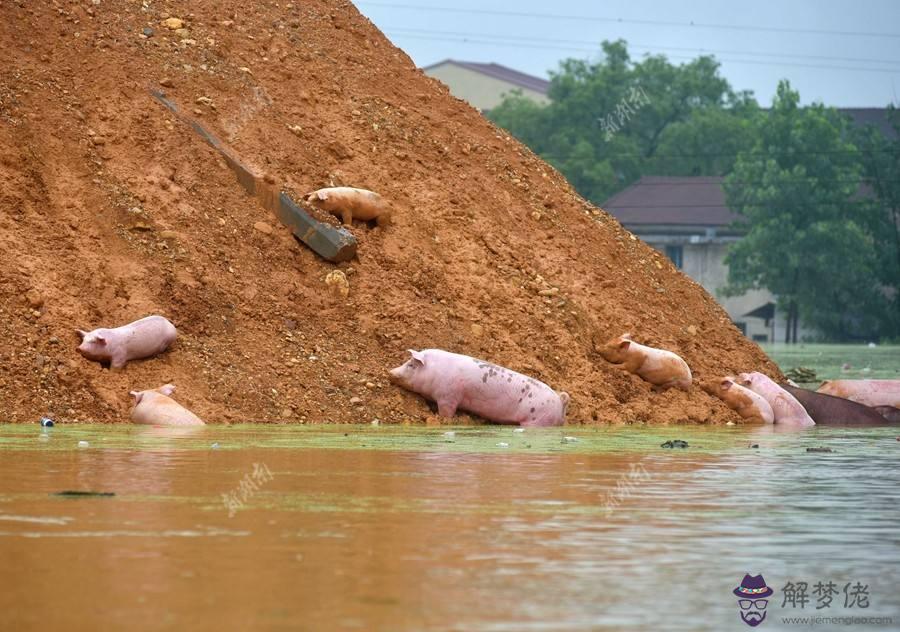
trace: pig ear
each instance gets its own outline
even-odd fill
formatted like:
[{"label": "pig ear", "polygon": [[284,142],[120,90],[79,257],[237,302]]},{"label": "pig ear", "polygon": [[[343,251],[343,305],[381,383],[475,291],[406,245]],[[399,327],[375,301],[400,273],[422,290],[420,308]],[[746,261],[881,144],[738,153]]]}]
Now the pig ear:
[{"label": "pig ear", "polygon": [[94,336],[93,341],[94,341],[102,345],[106,345],[106,339],[103,335],[99,335],[99,334]]},{"label": "pig ear", "polygon": [[410,354],[412,359],[416,361],[423,366],[425,365],[425,355],[423,352],[414,350],[412,349],[407,350]]},{"label": "pig ear", "polygon": [[161,387],[157,389],[158,392],[164,395],[168,396],[175,392],[176,388],[174,384],[166,384]]},{"label": "pig ear", "polygon": [[328,193],[323,190],[319,190],[315,192],[315,193],[318,198],[318,199],[323,201],[328,199]]},{"label": "pig ear", "polygon": [[139,404],[141,400],[143,395],[142,392],[136,391],[131,391],[130,394],[134,399],[134,405],[135,405]]},{"label": "pig ear", "polygon": [[618,347],[622,350],[626,350],[629,348],[632,341],[628,340],[623,340],[621,341],[620,341]]},{"label": "pig ear", "polygon": [[725,378],[721,380],[720,384],[723,389],[723,390],[727,390],[731,388],[732,387],[734,383],[732,379],[730,378]]},{"label": "pig ear", "polygon": [[76,332],[79,337],[80,340],[84,340],[84,339],[88,332],[84,331],[85,330],[76,329]]}]

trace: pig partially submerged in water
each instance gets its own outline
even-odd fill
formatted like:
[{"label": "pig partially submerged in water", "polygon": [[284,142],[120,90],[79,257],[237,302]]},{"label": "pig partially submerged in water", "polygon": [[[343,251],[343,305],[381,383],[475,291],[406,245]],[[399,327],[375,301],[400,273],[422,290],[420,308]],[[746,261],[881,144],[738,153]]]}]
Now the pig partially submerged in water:
[{"label": "pig partially submerged in water", "polygon": [[117,328],[100,328],[89,332],[76,330],[82,341],[77,351],[88,360],[109,364],[111,369],[120,369],[130,361],[154,356],[166,350],[177,337],[177,331],[174,325],[162,316],[152,315]]},{"label": "pig partially submerged in water", "polygon": [[737,384],[734,377],[724,377],[720,379],[708,381],[701,383],[701,388],[708,393],[720,399],[730,408],[736,411],[744,418],[756,420],[769,424],[774,422],[774,413],[772,408],[765,398],[749,389]]},{"label": "pig partially submerged in water", "polygon": [[817,389],[818,393],[844,398],[871,407],[887,406],[900,408],[900,380],[874,379],[865,379],[863,380],[840,380],[826,381]]},{"label": "pig partially submerged in water", "polygon": [[307,194],[305,198],[307,202],[316,207],[339,217],[344,225],[351,225],[353,219],[364,221],[375,221],[380,228],[391,223],[392,211],[390,205],[378,194],[369,190],[349,187],[331,187],[317,190]]},{"label": "pig partially submerged in water", "polygon": [[625,334],[613,339],[599,349],[599,353],[608,361],[622,369],[638,376],[660,389],[675,387],[687,391],[692,383],[691,370],[685,361],[675,353],[638,344],[631,339],[631,334]]},{"label": "pig partially submerged in water", "polygon": [[803,427],[816,425],[814,421],[799,401],[767,376],[758,372],[743,373],[738,376],[738,382],[743,386],[762,396],[770,405],[774,413],[774,424],[789,425]]},{"label": "pig partially submerged in water", "polygon": [[556,426],[564,424],[569,395],[564,392],[557,392],[542,382],[506,368],[467,356],[436,349],[428,349],[420,351],[409,350],[411,357],[406,363],[390,371],[390,381],[437,403],[439,416],[453,417],[458,408],[473,413],[496,423],[529,426]]},{"label": "pig partially submerged in water", "polygon": [[171,396],[175,390],[175,386],[170,383],[156,389],[140,391],[131,391],[131,395],[134,399],[134,406],[131,411],[131,418],[134,423],[143,424],[176,426],[197,425],[205,425],[201,419],[175,401]]}]

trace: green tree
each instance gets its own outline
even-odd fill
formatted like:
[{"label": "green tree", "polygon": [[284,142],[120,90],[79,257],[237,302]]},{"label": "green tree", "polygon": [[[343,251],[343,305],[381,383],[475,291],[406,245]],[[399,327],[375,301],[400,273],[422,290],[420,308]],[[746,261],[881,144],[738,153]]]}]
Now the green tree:
[{"label": "green tree", "polygon": [[712,57],[704,56],[682,65],[673,65],[663,56],[651,56],[637,62],[630,60],[625,41],[602,43],[603,59],[596,63],[585,60],[566,59],[552,76],[548,95],[552,102],[542,107],[517,94],[510,97],[489,113],[492,120],[509,131],[564,174],[578,191],[587,198],[600,203],[653,169],[656,175],[680,174],[719,175],[730,169],[731,160],[697,160],[690,162],[655,157],[678,152],[732,154],[748,137],[744,122],[752,101],[747,94],[735,95],[726,80],[719,75],[719,65]]},{"label": "green tree", "polygon": [[878,268],[880,280],[888,306],[881,318],[881,327],[883,338],[900,339],[900,111],[890,105],[888,112],[895,134],[892,140],[875,128],[869,127],[858,130],[855,140],[860,150],[867,186],[865,201],[869,204],[866,208],[866,224],[875,241],[876,252],[879,256]]},{"label": "green tree", "polygon": [[778,306],[788,317],[786,341],[797,341],[797,324],[801,319],[832,340],[876,336],[879,326],[878,316],[886,307],[884,294],[878,280],[879,257],[869,223],[868,207],[858,199],[862,167],[857,148],[850,142],[848,121],[833,109],[818,104],[801,109],[798,95],[786,81],[780,82],[772,108],[763,116],[757,117],[753,126],[754,146],[739,155],[731,174],[726,179],[725,188],[729,206],[743,216],[747,234],[730,249],[725,261],[729,267],[729,282],[725,293],[740,294],[752,288],[767,288],[778,297]]}]

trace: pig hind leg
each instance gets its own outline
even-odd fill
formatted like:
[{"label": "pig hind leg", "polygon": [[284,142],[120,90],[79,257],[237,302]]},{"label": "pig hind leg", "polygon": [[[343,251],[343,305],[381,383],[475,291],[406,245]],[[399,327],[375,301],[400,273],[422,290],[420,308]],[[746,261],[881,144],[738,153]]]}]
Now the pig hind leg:
[{"label": "pig hind leg", "polygon": [[439,416],[447,418],[452,418],[456,413],[459,402],[460,401],[457,399],[444,396],[437,399],[438,411]]}]

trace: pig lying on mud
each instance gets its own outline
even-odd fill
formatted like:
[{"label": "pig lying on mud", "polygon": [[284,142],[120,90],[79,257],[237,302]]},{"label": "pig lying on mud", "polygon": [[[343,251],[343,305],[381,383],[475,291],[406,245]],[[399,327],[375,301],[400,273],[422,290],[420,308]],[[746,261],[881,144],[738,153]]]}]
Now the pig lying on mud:
[{"label": "pig lying on mud", "polygon": [[390,381],[437,403],[439,415],[448,418],[453,417],[458,408],[473,413],[496,423],[529,426],[556,426],[564,424],[569,395],[564,392],[556,392],[544,383],[506,368],[467,356],[436,349],[428,349],[420,351],[409,350],[411,357],[406,363],[390,371]]},{"label": "pig lying on mud", "polygon": [[641,345],[633,341],[630,334],[623,334],[605,344],[599,351],[602,357],[616,366],[640,377],[660,389],[675,387],[688,391],[692,383],[692,376],[690,368],[682,358],[672,352]]},{"label": "pig lying on mud", "polygon": [[774,412],[767,400],[755,392],[736,383],[734,377],[724,377],[718,380],[712,380],[701,383],[701,388],[708,393],[720,399],[730,408],[736,411],[744,418],[762,422],[767,424],[774,423]]},{"label": "pig lying on mud", "polygon": [[743,373],[738,376],[738,382],[743,386],[751,390],[766,399],[773,411],[775,424],[802,427],[812,426],[816,423],[809,415],[801,403],[767,376],[761,373],[755,372],[751,373]]},{"label": "pig lying on mud", "polygon": [[375,221],[380,228],[391,223],[392,210],[389,204],[378,194],[368,190],[349,187],[331,187],[317,190],[310,193],[305,196],[306,201],[317,208],[324,210],[341,218],[343,225],[351,225],[353,219],[364,221]]},{"label": "pig lying on mud", "polygon": [[166,350],[177,337],[177,331],[174,325],[162,316],[152,315],[117,328],[100,328],[89,332],[76,330],[82,341],[77,351],[88,360],[109,364],[111,369],[122,369],[129,361],[152,357]]},{"label": "pig lying on mud", "polygon": [[826,381],[817,389],[818,393],[844,398],[871,407],[887,406],[900,408],[900,380],[873,379],[869,380],[840,380]]},{"label": "pig lying on mud", "polygon": [[134,399],[134,406],[131,411],[131,418],[134,423],[143,424],[176,426],[197,425],[205,425],[203,421],[170,397],[175,390],[175,386],[170,383],[156,389],[141,391],[131,391],[131,395]]}]

